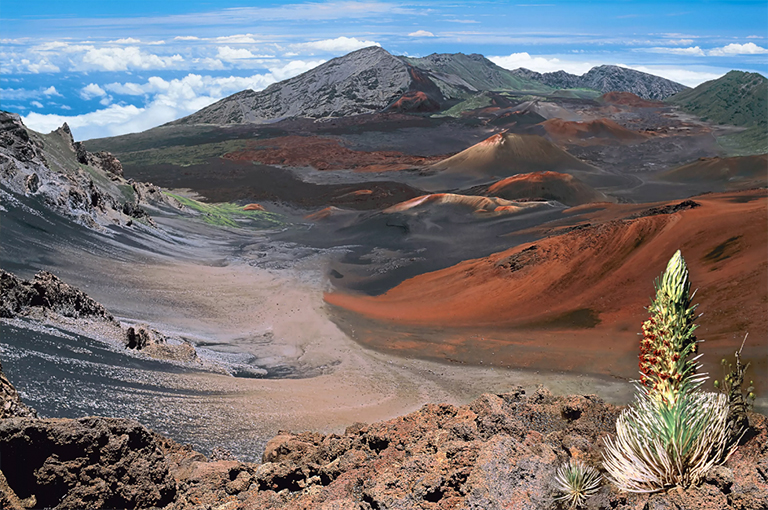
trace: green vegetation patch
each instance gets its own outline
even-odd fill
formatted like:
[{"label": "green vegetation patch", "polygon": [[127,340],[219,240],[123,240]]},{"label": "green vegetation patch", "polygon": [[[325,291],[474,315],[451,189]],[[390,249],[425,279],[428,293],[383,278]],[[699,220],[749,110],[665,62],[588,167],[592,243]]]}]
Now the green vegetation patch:
[{"label": "green vegetation patch", "polygon": [[440,113],[440,116],[460,117],[463,112],[491,106],[492,102],[491,98],[486,94],[477,94],[469,98]]},{"label": "green vegetation patch", "polygon": [[271,228],[278,227],[284,224],[279,214],[262,211],[251,210],[247,211],[243,210],[243,206],[230,202],[210,204],[167,192],[162,193],[177,200],[182,204],[192,210],[200,213],[200,218],[205,222],[212,225],[238,228],[246,225],[261,228]]},{"label": "green vegetation patch", "polygon": [[768,127],[762,126],[755,126],[742,132],[723,136],[717,138],[717,142],[722,146],[728,156],[744,156],[768,153]]}]

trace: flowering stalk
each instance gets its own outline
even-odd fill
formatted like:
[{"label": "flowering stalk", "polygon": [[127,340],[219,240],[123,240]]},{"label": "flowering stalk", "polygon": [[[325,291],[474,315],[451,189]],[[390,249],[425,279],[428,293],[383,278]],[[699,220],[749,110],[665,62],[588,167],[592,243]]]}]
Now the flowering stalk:
[{"label": "flowering stalk", "polygon": [[679,249],[670,260],[662,276],[656,280],[656,296],[649,308],[650,318],[642,324],[643,336],[640,346],[639,365],[641,374],[640,383],[648,389],[649,395],[665,403],[672,404],[681,392],[693,390],[701,384],[707,377],[695,374],[701,366],[697,361],[700,356],[689,357],[697,352],[697,340],[694,332],[697,327],[694,323],[696,305],[691,305],[690,283],[686,264]]}]

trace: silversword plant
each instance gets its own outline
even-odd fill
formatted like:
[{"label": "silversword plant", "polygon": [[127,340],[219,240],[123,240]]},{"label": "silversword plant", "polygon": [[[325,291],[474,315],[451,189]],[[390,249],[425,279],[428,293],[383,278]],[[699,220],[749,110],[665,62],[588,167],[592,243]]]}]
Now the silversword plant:
[{"label": "silversword plant", "polygon": [[650,317],[643,325],[639,364],[641,375],[636,402],[628,407],[617,420],[615,440],[608,439],[604,456],[604,465],[609,477],[620,489],[631,492],[654,492],[677,486],[687,487],[699,483],[708,469],[725,461],[735,449],[742,433],[729,418],[729,403],[726,395],[701,391],[701,386],[708,376],[697,373],[701,366],[698,362],[695,317],[696,306],[692,305],[687,267],[681,253],[677,251],[656,283],[656,295],[649,309]]},{"label": "silversword plant", "polygon": [[563,464],[557,471],[555,475],[555,482],[560,496],[556,497],[555,500],[567,504],[569,508],[574,509],[583,504],[588,497],[596,493],[600,488],[602,477],[598,471],[592,467],[588,466],[579,460],[571,459],[569,463]]}]

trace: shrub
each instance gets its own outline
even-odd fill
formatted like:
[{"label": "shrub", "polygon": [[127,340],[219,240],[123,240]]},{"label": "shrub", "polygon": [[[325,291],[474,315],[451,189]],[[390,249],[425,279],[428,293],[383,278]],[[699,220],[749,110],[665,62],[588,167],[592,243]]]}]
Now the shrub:
[{"label": "shrub", "polygon": [[696,305],[691,305],[690,285],[687,267],[679,250],[670,260],[661,278],[656,281],[656,295],[649,309],[651,316],[644,324],[640,350],[640,377],[636,402],[623,411],[616,423],[616,438],[607,440],[604,455],[604,466],[610,479],[622,490],[632,492],[657,492],[673,486],[687,487],[699,483],[708,468],[725,462],[735,449],[742,432],[729,417],[729,401],[727,395],[702,392],[699,388],[707,378],[706,374],[698,374],[697,338],[693,335]]},{"label": "shrub", "polygon": [[601,483],[602,477],[597,470],[577,460],[571,459],[569,463],[562,465],[557,471],[555,475],[555,482],[560,496],[556,497],[555,500],[568,504],[569,508],[574,509],[584,503],[588,497],[596,493],[599,489]]}]

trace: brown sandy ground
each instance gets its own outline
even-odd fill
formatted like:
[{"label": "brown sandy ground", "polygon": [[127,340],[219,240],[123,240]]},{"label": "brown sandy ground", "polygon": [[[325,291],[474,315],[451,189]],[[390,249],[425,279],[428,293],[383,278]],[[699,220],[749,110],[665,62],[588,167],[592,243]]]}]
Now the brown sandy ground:
[{"label": "brown sandy ground", "polygon": [[[768,331],[768,227],[766,189],[695,197],[696,207],[678,210],[632,205],[587,205],[568,210],[571,223],[558,234],[481,259],[465,261],[452,267],[411,278],[383,295],[372,297],[333,292],[325,295],[326,302],[349,312],[342,315],[349,324],[358,326],[357,339],[366,345],[390,352],[408,352],[436,359],[450,359],[470,363],[492,360],[494,364],[581,371],[634,377],[637,335],[653,290],[652,283],[674,251],[680,249],[689,264],[693,285],[701,290],[695,295],[701,312],[699,337],[707,340],[702,349],[709,369],[719,374],[718,361],[738,348],[745,333],[751,335],[746,352],[757,374],[765,373]],[[581,223],[573,217],[582,210]],[[763,389],[767,381],[757,381]]]}]

